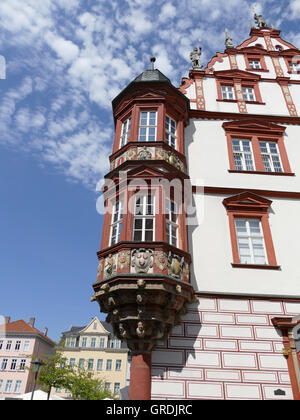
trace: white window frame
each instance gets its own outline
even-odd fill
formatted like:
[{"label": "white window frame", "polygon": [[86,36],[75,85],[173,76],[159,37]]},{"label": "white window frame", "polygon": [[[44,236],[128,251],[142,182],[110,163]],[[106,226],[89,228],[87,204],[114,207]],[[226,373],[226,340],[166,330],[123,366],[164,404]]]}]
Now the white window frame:
[{"label": "white window frame", "polygon": [[245,86],[243,88],[242,86],[244,100],[250,102],[256,102],[255,91],[253,87]]},{"label": "white window frame", "polygon": [[[241,264],[250,264],[267,265],[268,263],[264,234],[262,228],[261,220],[254,218],[241,218],[237,217],[234,219],[235,223],[236,237],[238,246],[239,258]],[[259,246],[262,247],[263,252],[264,262],[257,262],[254,250],[255,248],[254,241],[260,241]],[[247,247],[249,251],[250,262],[243,260],[243,256],[241,253],[241,244],[239,243],[239,239],[246,241],[247,239]],[[259,233],[255,233],[251,232],[250,223],[252,221],[258,222],[259,229]],[[237,222],[241,221],[245,224],[246,232],[244,233],[238,232]]]},{"label": "white window frame", "polygon": [[107,359],[106,362],[106,371],[111,371],[112,369],[112,359]]},{"label": "white window frame", "polygon": [[[140,113],[139,130],[139,135],[138,140],[143,142],[156,141],[157,137],[157,111],[155,110],[150,110],[148,111],[141,111]],[[151,114],[155,114],[155,122],[153,125],[153,118],[151,118]]]},{"label": "white window frame", "polygon": [[95,348],[96,346],[96,337],[92,337],[91,340],[91,348]]},{"label": "white window frame", "polygon": [[20,350],[21,344],[21,340],[17,340],[15,344],[15,350]]},{"label": "white window frame", "polygon": [[87,346],[87,337],[82,337],[81,343],[81,347],[84,348],[88,347]]},{"label": "white window frame", "polygon": [[[283,171],[283,167],[281,159],[280,153],[277,142],[273,141],[259,140],[260,151],[262,159],[265,169],[266,172],[273,172],[282,173]],[[274,161],[277,157],[278,158],[278,162],[280,165],[280,169],[274,165]],[[276,152],[272,151],[270,147],[270,143],[271,144],[276,146]],[[265,143],[266,145],[267,152],[263,151],[262,150],[262,143]],[[268,160],[264,160],[265,157]],[[264,164],[267,163],[267,165]]]},{"label": "white window frame", "polygon": [[22,382],[21,380],[16,380],[14,391],[15,394],[20,394],[21,390]]},{"label": "white window frame", "polygon": [[4,393],[11,393],[12,386],[13,382],[13,380],[7,380],[5,387]]},{"label": "white window frame", "polygon": [[[146,193],[144,194],[137,194],[135,197],[134,213],[133,224],[133,241],[138,242],[151,242],[155,241],[155,195],[150,193]],[[148,220],[152,220],[152,229],[146,229]],[[146,237],[147,232],[152,232],[152,239],[149,241]],[[141,232],[141,239],[135,239],[136,232]],[[136,221],[141,220],[141,228],[136,228]],[[152,207],[152,214],[148,214],[148,207]],[[149,197],[151,197],[151,204],[149,204]],[[137,203],[138,200],[141,200],[139,206]]]},{"label": "white window frame", "polygon": [[120,148],[124,147],[128,142],[129,137],[130,133],[131,123],[131,117],[129,117],[122,123],[122,127],[120,139]]},{"label": "white window frame", "polygon": [[7,370],[8,360],[8,358],[3,358],[1,362],[1,371]]},{"label": "white window frame", "polygon": [[117,359],[116,362],[115,370],[117,371],[121,371],[122,369],[122,361],[121,359]]},{"label": "white window frame", "polygon": [[102,371],[103,369],[103,359],[97,359],[97,371]]},{"label": "white window frame", "polygon": [[[110,246],[114,245],[120,242],[120,237],[122,229],[123,215],[123,200],[121,199],[117,201],[116,202],[113,207],[111,228],[110,233]],[[114,231],[116,233],[113,235]]]},{"label": "white window frame", "polygon": [[99,348],[105,348],[105,337],[100,337],[99,344]]},{"label": "white window frame", "polygon": [[221,85],[221,87],[222,99],[227,100],[235,100],[235,95],[234,86],[232,85]]},{"label": "white window frame", "polygon": [[[179,227],[178,222],[178,208],[176,203],[168,198],[165,200],[166,210],[166,226],[167,242],[171,245],[178,247],[178,231]],[[173,230],[174,228],[176,232],[176,236],[173,235]]]},{"label": "white window frame", "polygon": [[177,145],[177,125],[176,121],[172,118],[170,116],[166,115],[165,128],[166,141],[168,145],[175,149],[176,149]]},{"label": "white window frame", "polygon": [[114,394],[120,394],[120,383],[116,382],[115,384],[114,382]]},{"label": "white window frame", "polygon": [[290,65],[291,72],[297,74],[300,70],[300,62],[296,63],[291,61],[290,63],[289,61],[289,67]]},{"label": "white window frame", "polygon": [[29,340],[25,340],[24,342],[23,351],[29,351],[30,345],[30,341]]},{"label": "white window frame", "polygon": [[12,349],[12,340],[7,340],[6,347],[7,348],[4,350],[9,351]]},{"label": "white window frame", "polygon": [[21,359],[20,362],[19,370],[21,371],[25,371],[26,363],[26,359]]},{"label": "white window frame", "polygon": [[[250,139],[246,139],[232,138],[232,149],[235,168],[236,170],[249,171],[255,171],[255,165],[254,156],[252,148],[252,143]],[[235,155],[240,155],[241,169],[239,166],[235,158]],[[234,150],[235,144],[233,143],[238,141],[239,143],[239,150]],[[246,150],[245,151],[246,144],[245,146],[245,142],[248,142],[249,144],[250,151]],[[249,157],[247,160],[247,155],[251,155],[251,167],[248,162],[250,162]]]},{"label": "white window frame", "polygon": [[262,67],[261,68],[261,63],[260,59],[250,59],[248,60],[249,64],[249,68],[254,70],[257,69],[261,69]]}]

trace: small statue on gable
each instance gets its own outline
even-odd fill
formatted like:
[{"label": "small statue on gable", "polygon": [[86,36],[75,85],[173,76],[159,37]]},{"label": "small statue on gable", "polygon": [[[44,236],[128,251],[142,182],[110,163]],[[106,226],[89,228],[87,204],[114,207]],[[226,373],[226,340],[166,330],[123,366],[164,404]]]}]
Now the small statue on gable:
[{"label": "small statue on gable", "polygon": [[257,27],[260,28],[267,27],[268,25],[266,21],[262,16],[263,15],[258,15],[255,13],[254,17]]},{"label": "small statue on gable", "polygon": [[234,45],[231,37],[230,36],[228,29],[226,29],[225,32],[226,41],[225,42],[226,49],[233,48],[234,48]]},{"label": "small statue on gable", "polygon": [[202,48],[200,45],[199,50],[196,46],[190,54],[190,59],[192,63],[192,66],[193,70],[201,70],[203,66],[201,64],[201,60]]}]

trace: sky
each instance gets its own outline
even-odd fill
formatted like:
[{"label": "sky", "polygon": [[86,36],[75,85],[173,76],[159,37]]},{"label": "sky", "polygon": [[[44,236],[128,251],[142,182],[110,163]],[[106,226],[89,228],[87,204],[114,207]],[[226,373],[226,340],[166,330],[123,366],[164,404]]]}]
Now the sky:
[{"label": "sky", "polygon": [[150,68],[150,56],[156,56],[156,66],[178,87],[182,77],[187,77],[191,67],[189,56],[194,47],[202,46],[202,63],[204,67],[216,52],[224,52],[225,28],[229,30],[235,46],[248,39],[254,12],[263,15],[267,22],[282,30],[282,38],[300,48],[300,0],[264,0],[256,2],[244,0],[0,0],[0,286],[0,316],[11,316],[11,321],[36,317],[36,327],[42,330],[48,326],[48,336],[57,342],[61,333],[73,326],[87,325],[94,316],[105,319],[97,304],[90,301],[97,272],[97,252],[100,246],[103,217],[96,210],[101,180],[108,171],[108,157],[111,152],[114,130],[111,101],[127,85],[145,69]]}]

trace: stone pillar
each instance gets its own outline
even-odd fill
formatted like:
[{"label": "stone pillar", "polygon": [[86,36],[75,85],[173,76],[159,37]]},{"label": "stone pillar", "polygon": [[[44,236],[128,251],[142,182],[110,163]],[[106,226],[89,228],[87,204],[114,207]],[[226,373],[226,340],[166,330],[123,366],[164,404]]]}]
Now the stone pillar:
[{"label": "stone pillar", "polygon": [[146,353],[144,354],[133,354],[131,362],[130,375],[130,381],[129,400],[151,400],[151,353]]}]

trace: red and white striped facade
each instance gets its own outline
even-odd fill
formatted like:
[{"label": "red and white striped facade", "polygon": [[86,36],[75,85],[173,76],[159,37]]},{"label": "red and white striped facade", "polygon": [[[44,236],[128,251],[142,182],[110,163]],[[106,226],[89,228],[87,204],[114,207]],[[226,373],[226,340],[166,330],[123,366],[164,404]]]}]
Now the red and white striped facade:
[{"label": "red and white striped facade", "polygon": [[[264,27],[251,30],[250,38],[235,48],[229,48],[213,57],[204,70],[191,70],[188,78],[183,78],[178,97],[170,90],[163,92],[161,84],[149,81],[149,88],[135,84],[114,104],[116,133],[109,177],[120,181],[118,170],[125,170],[130,180],[139,175],[147,180],[158,177],[189,179],[192,189],[192,203],[196,208],[193,223],[184,213],[176,221],[177,243],[170,243],[169,221],[158,211],[152,241],[143,243],[153,258],[149,271],[142,271],[146,283],[156,275],[169,277],[193,287],[197,301],[187,305],[187,311],[165,339],[159,341],[152,352],[151,371],[151,399],[232,399],[237,400],[300,399],[300,357],[296,333],[300,328],[300,267],[299,263],[300,211],[300,73],[297,69],[300,51],[280,37],[280,30]],[[134,235],[136,228],[134,215],[125,216],[118,241],[111,242],[113,215],[108,213],[104,220],[102,249],[99,253],[98,283],[94,288],[97,295],[101,283],[112,285],[115,277],[124,278],[126,272],[137,273],[133,248],[142,248],[142,243],[135,244]],[[157,111],[156,139],[139,145],[141,112]],[[171,117],[176,123],[176,145],[167,142],[166,117]],[[126,145],[119,144],[128,123],[128,117],[132,120]],[[181,257],[182,271],[171,270],[174,264],[173,254]],[[171,267],[167,272],[167,261],[162,258],[161,265],[156,258],[157,254],[169,256]],[[182,98],[183,94],[188,100],[188,109]],[[132,380],[139,375],[132,369]]]}]

